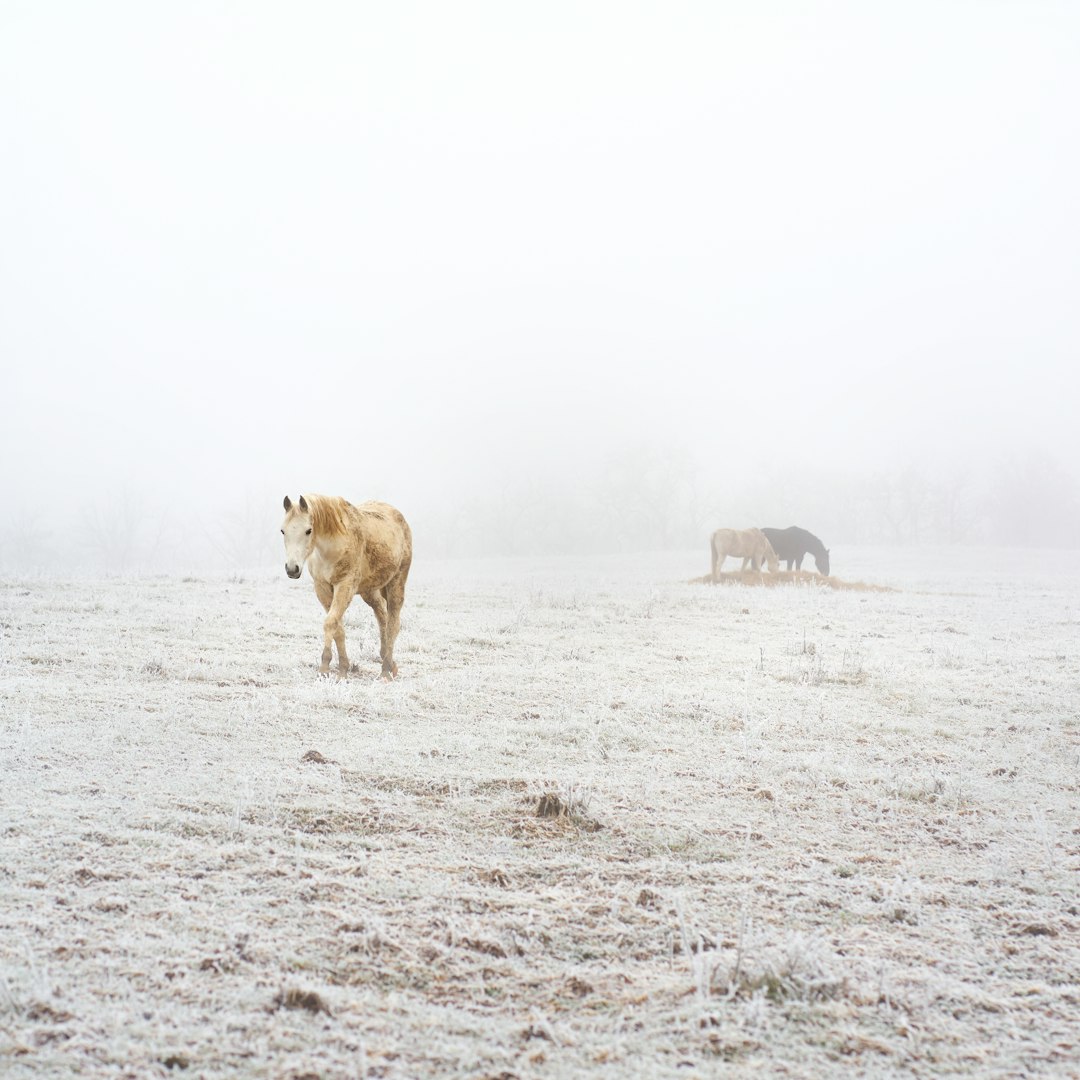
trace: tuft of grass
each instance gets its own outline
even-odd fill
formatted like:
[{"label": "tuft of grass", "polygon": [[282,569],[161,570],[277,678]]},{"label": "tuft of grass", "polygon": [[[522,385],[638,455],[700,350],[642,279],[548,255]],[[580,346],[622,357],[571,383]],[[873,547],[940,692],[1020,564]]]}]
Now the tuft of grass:
[{"label": "tuft of grass", "polygon": [[571,792],[567,793],[544,792],[540,797],[537,803],[535,814],[536,818],[560,820],[568,823],[583,831],[590,832],[597,832],[604,828],[602,824],[588,813],[588,798]]},{"label": "tuft of grass", "polygon": [[774,1003],[790,1001],[815,1002],[835,999],[842,996],[846,989],[846,980],[833,975],[805,954],[787,952],[779,957],[762,957],[757,966],[744,963],[744,969],[734,977],[720,984],[720,993],[733,998],[750,998],[761,993],[767,1001]]},{"label": "tuft of grass", "polygon": [[271,1011],[276,1011],[281,1008],[294,1009],[302,1009],[314,1014],[333,1015],[328,1005],[321,995],[314,991],[306,991],[295,988],[283,989],[273,999]]}]

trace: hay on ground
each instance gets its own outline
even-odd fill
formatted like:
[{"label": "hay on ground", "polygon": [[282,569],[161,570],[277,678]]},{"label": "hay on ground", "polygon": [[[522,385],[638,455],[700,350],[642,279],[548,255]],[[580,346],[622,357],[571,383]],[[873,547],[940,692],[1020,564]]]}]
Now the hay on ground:
[{"label": "hay on ground", "polygon": [[689,584],[716,584],[727,585],[738,584],[751,586],[806,585],[828,587],[833,589],[880,592],[891,592],[898,591],[891,587],[862,582],[848,582],[833,576],[825,576],[815,572],[805,571],[779,571],[772,573],[748,570],[740,571],[721,572],[718,581],[714,582],[712,575],[708,574],[690,579]]}]

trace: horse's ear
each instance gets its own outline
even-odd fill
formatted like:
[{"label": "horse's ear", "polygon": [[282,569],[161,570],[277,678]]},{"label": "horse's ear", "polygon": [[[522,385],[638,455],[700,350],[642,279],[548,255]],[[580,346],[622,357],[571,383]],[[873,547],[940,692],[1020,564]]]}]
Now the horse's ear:
[{"label": "horse's ear", "polygon": [[299,501],[299,508],[302,512],[307,513],[309,509],[308,505],[303,495],[301,495]]},{"label": "horse's ear", "polygon": [[290,497],[286,495],[283,502],[284,509],[287,511],[291,510],[292,504]]}]

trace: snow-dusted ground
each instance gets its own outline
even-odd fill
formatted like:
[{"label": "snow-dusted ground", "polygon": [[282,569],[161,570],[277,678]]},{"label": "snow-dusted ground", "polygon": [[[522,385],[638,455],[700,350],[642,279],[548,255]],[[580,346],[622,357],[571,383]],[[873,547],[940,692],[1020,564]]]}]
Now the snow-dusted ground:
[{"label": "snow-dusted ground", "polygon": [[[418,553],[398,649],[401,680],[379,684],[374,619],[359,600],[346,616],[351,655],[362,671],[344,683],[316,677],[322,613],[309,585],[266,570],[241,579],[7,580],[0,587],[0,1071],[6,1076],[632,1076],[888,1074],[1075,1075],[1080,1068],[1080,760],[1080,574],[1065,553],[833,551],[837,576],[895,586],[891,593],[687,584],[708,568],[704,543],[699,553],[604,560],[426,564]],[[541,795],[554,794],[571,812],[555,819],[535,816]]]}]

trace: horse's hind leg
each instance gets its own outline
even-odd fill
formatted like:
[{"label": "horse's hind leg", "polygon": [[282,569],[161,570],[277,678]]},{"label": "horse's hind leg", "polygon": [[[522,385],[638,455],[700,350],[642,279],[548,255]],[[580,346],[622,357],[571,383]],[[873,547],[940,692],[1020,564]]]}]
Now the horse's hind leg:
[{"label": "horse's hind leg", "polygon": [[718,583],[720,581],[723,564],[727,556],[722,552],[718,552],[714,554],[713,567],[713,584]]},{"label": "horse's hind leg", "polygon": [[387,652],[388,604],[383,589],[372,589],[360,594],[362,598],[372,609],[379,627],[380,639],[380,656],[383,662],[383,674],[388,675],[385,657]]},{"label": "horse's hind leg", "polygon": [[399,668],[393,658],[393,651],[400,628],[400,614],[404,599],[406,581],[409,567],[407,565],[383,589],[387,602],[387,625],[384,651],[382,655],[382,672],[384,677],[396,677]]}]

